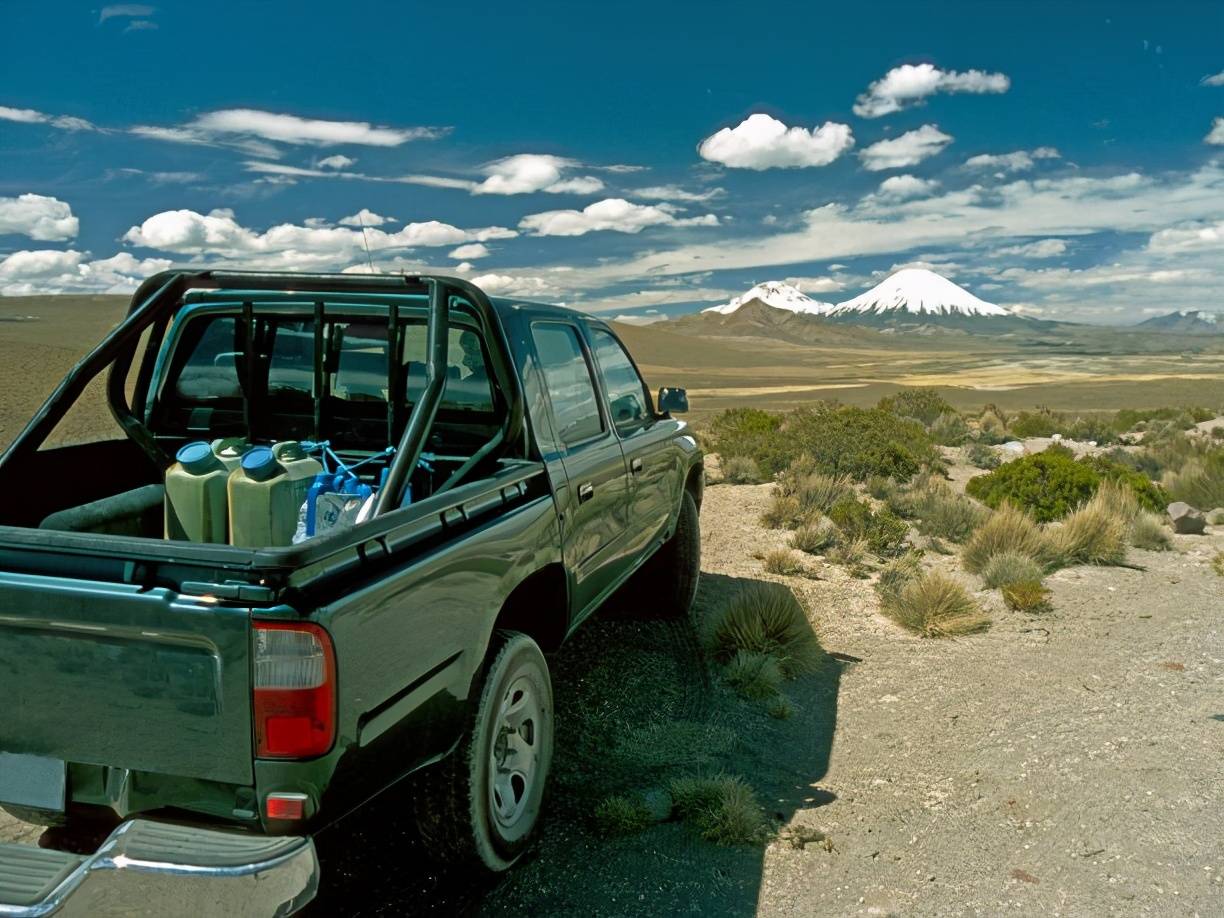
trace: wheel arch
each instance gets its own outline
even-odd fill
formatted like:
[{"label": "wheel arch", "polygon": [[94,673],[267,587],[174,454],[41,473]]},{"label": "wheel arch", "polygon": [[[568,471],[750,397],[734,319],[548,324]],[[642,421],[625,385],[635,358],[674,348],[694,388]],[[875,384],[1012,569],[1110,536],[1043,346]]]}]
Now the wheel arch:
[{"label": "wheel arch", "polygon": [[564,566],[559,562],[553,562],[528,575],[508,595],[493,624],[493,631],[504,630],[521,632],[528,635],[546,652],[551,652],[560,647],[569,630],[569,598],[568,581]]}]

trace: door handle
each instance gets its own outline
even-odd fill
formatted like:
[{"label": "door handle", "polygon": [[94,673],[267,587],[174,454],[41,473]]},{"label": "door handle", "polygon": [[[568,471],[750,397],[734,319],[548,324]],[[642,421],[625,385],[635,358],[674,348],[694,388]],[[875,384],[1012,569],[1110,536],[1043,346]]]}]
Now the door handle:
[{"label": "door handle", "polygon": [[634,457],[630,463],[630,469],[633,474],[637,474],[643,470],[643,460],[639,457]]},{"label": "door handle", "polygon": [[593,485],[589,482],[580,485],[577,490],[578,499],[580,503],[585,502],[593,497],[594,491]]}]

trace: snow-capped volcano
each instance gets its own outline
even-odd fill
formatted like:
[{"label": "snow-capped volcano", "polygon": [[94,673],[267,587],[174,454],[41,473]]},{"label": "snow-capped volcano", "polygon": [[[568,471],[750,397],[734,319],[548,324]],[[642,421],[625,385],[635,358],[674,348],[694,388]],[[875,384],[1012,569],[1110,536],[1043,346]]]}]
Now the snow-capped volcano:
[{"label": "snow-capped volcano", "polygon": [[901,312],[917,315],[946,316],[981,316],[1000,317],[1013,315],[1008,310],[978,298],[963,288],[930,270],[918,268],[907,268],[896,272],[863,294],[838,304],[829,311],[828,315],[844,317],[855,314],[893,314]]},{"label": "snow-capped volcano", "polygon": [[805,295],[795,287],[780,281],[769,281],[757,285],[742,295],[731,299],[728,303],[703,309],[702,312],[730,315],[743,306],[755,300],[771,307],[795,313],[816,314],[824,314],[833,308],[832,304],[816,301]]}]

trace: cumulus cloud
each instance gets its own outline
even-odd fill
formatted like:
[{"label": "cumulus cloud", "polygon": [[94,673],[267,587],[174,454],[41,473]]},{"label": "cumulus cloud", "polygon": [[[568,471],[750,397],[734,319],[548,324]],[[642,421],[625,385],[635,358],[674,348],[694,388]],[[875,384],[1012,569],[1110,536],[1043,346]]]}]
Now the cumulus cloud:
[{"label": "cumulus cloud", "polygon": [[318,160],[317,165],[321,168],[340,170],[345,170],[357,163],[357,159],[340,154],[335,154]]},{"label": "cumulus cloud", "polygon": [[638,205],[619,198],[609,198],[594,203],[581,210],[556,210],[529,215],[520,220],[520,227],[538,236],[580,236],[593,231],[611,231],[635,234],[647,227],[659,225],[682,226],[718,226],[718,218],[712,214],[686,218],[676,217],[675,208],[664,205]]},{"label": "cumulus cloud", "polygon": [[0,106],[0,120],[31,124],[45,124],[62,130],[77,131],[98,130],[93,124],[85,119],[74,116],[64,115],[53,115],[30,109],[22,109]]},{"label": "cumulus cloud", "polygon": [[1200,80],[1200,85],[1214,87],[1224,86],[1224,71],[1211,75],[1205,76]]},{"label": "cumulus cloud", "polygon": [[472,277],[471,282],[490,295],[530,298],[537,297],[552,296],[560,292],[559,288],[548,280],[537,276],[521,276],[493,273]]},{"label": "cumulus cloud", "polygon": [[582,165],[572,159],[546,154],[516,154],[488,163],[479,170],[486,177],[480,181],[442,176],[412,175],[402,177],[399,181],[428,186],[466,190],[473,194],[515,195],[540,192],[559,193],[592,194],[604,189],[603,181],[591,175],[572,176],[566,173]]},{"label": "cumulus cloud", "polygon": [[1224,117],[1216,117],[1213,121],[1212,128],[1204,139],[1204,142],[1211,145],[1224,145]]},{"label": "cumulus cloud", "polygon": [[97,292],[132,292],[143,278],[169,267],[171,262],[165,259],[137,259],[129,253],[119,253],[107,259],[90,261],[87,254],[72,250],[22,250],[0,259],[0,296],[30,295],[38,293]]},{"label": "cumulus cloud", "polygon": [[1224,221],[1195,223],[1190,225],[1166,228],[1152,234],[1148,242],[1148,249],[1153,252],[1170,253],[1181,253],[1199,251],[1218,251],[1224,254]]},{"label": "cumulus cloud", "polygon": [[649,200],[676,201],[691,203],[703,203],[726,195],[725,189],[718,187],[711,188],[700,192],[689,191],[677,185],[663,185],[636,189],[630,192],[634,197]]},{"label": "cumulus cloud", "polygon": [[817,167],[830,164],[854,145],[854,139],[849,126],[831,121],[811,130],[799,126],[789,127],[767,114],[755,113],[733,128],[724,128],[699,143],[698,152],[703,159],[730,167],[753,169]]},{"label": "cumulus cloud", "polygon": [[880,141],[862,150],[859,155],[866,169],[873,171],[913,166],[937,154],[953,141],[953,137],[939,130],[936,125],[928,124],[894,138]]},{"label": "cumulus cloud", "polygon": [[923,104],[926,98],[937,93],[1004,93],[1010,88],[1010,79],[1003,73],[991,73],[974,69],[962,72],[942,70],[929,63],[901,65],[890,70],[881,78],[871,83],[866,91],[858,97],[853,108],[855,114],[865,118],[875,118],[899,111],[910,106]]},{"label": "cumulus cloud", "polygon": [[99,24],[113,18],[146,18],[155,14],[155,6],[141,4],[114,4],[103,6],[99,13]]},{"label": "cumulus cloud", "polygon": [[834,292],[843,289],[844,284],[828,276],[806,277],[786,277],[784,282],[806,294]]},{"label": "cumulus cloud", "polygon": [[329,120],[305,118],[295,115],[251,109],[225,109],[202,114],[186,127],[211,135],[236,135],[257,137],[269,141],[297,145],[331,146],[341,144],[352,144],[385,147],[398,146],[410,141],[424,139],[435,139],[443,133],[439,129],[426,127],[396,128],[373,125],[367,122]]},{"label": "cumulus cloud", "polygon": [[963,166],[968,169],[993,169],[1006,173],[1031,170],[1037,160],[1060,158],[1061,154],[1054,147],[1039,147],[1031,151],[1020,150],[1002,154],[982,154],[970,157]]},{"label": "cumulus cloud", "polygon": [[908,174],[904,174],[886,178],[879,186],[876,196],[885,199],[895,201],[907,200],[932,194],[939,186],[938,181],[931,179],[924,179]]},{"label": "cumulus cloud", "polygon": [[486,257],[490,254],[490,250],[483,243],[470,243],[458,247],[449,253],[448,257],[453,259],[464,260],[477,259]]},{"label": "cumulus cloud", "polygon": [[368,227],[378,227],[397,220],[392,217],[386,217],[373,212],[366,208],[362,208],[355,214],[344,217],[338,223],[343,226]]},{"label": "cumulus cloud", "polygon": [[0,197],[0,235],[16,234],[40,241],[62,241],[75,238],[79,231],[79,219],[72,214],[70,205],[55,198],[30,193],[20,195],[16,198]]},{"label": "cumulus cloud", "polygon": [[241,226],[230,209],[216,209],[206,215],[190,210],[165,211],[150,217],[124,234],[123,241],[131,245],[184,255],[217,257],[230,261],[287,269],[321,269],[363,259],[367,245],[371,252],[387,251],[460,244],[466,242],[510,238],[517,235],[516,231],[501,227],[463,229],[437,221],[410,223],[393,233],[378,228],[358,229],[340,227],[281,224],[260,232]]},{"label": "cumulus cloud", "polygon": [[994,251],[998,255],[1037,259],[1042,259],[1060,256],[1066,253],[1068,246],[1065,240],[1054,238],[1050,238],[1016,245],[1003,247]]}]

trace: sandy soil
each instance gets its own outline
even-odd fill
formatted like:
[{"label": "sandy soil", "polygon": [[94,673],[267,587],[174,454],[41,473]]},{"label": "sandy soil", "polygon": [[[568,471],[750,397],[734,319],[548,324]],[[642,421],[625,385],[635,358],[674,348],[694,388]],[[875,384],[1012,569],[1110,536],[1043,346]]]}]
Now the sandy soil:
[{"label": "sandy soil", "polygon": [[[991,592],[979,594],[995,620],[989,633],[948,641],[913,638],[879,615],[871,584],[811,558],[808,577],[775,578],[752,556],[785,544],[788,535],[755,524],[771,486],[711,486],[702,512],[704,580],[696,612],[698,620],[746,581],[783,579],[803,598],[826,649],[861,659],[787,686],[800,714],[782,723],[730,695],[703,663],[692,626],[653,622],[619,606],[589,623],[553,661],[561,734],[549,817],[534,855],[496,883],[486,885],[426,867],[400,791],[383,797],[370,812],[319,839],[327,878],[314,914],[397,914],[408,905],[427,914],[673,915],[1061,914],[1065,915],[1218,914],[1224,901],[1224,804],[1224,581],[1210,569],[1209,559],[1224,546],[1224,526],[1199,537],[1177,535],[1175,552],[1131,554],[1142,570],[1075,567],[1049,577],[1055,611],[1038,619],[1008,612]],[[669,822],[630,838],[602,839],[592,826],[591,811],[605,794],[657,785],[676,773],[736,771],[753,783],[778,827],[800,824],[826,833],[833,844],[796,849],[783,837],[762,848],[719,848],[700,841],[684,826]],[[0,816],[0,840],[35,837],[36,830]],[[933,556],[926,563],[954,569],[954,558]]]}]

